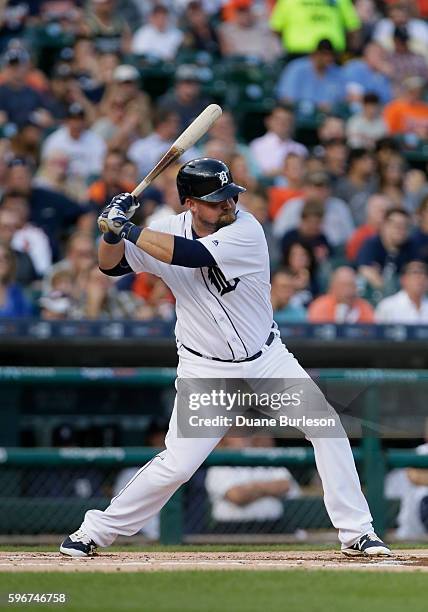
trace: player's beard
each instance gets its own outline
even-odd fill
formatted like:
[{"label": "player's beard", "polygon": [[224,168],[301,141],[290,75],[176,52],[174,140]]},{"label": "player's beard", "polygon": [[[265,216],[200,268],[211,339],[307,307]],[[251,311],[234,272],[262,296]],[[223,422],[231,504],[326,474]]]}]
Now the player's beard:
[{"label": "player's beard", "polygon": [[219,218],[216,224],[216,227],[215,231],[216,231],[233,223],[236,219],[236,212],[235,210],[231,210],[227,212],[222,214]]}]

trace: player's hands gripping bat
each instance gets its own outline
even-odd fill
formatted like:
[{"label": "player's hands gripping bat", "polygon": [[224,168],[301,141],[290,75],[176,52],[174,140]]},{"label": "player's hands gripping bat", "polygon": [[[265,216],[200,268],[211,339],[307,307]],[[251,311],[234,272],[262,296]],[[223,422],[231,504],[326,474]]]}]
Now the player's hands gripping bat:
[{"label": "player's hands gripping bat", "polygon": [[[180,157],[183,153],[197,142],[212,126],[222,113],[221,107],[215,104],[211,104],[191,123],[177,139],[152,170],[148,174],[137,186],[133,191],[131,195],[135,197],[134,210],[131,205],[126,211],[122,211],[127,215],[127,219],[130,219],[138,206],[138,202],[136,199],[151,183],[160,174],[172,163]],[[106,208],[98,219],[98,224],[100,231],[104,233],[112,229],[109,225],[105,216]],[[107,217],[111,220],[114,214],[107,213]],[[115,197],[110,204],[112,208],[117,205],[113,203]]]},{"label": "player's hands gripping bat", "polygon": [[117,234],[118,234],[122,225],[132,217],[135,211],[139,207],[139,203],[136,197],[129,193],[121,193],[114,197],[108,205],[104,209],[98,219],[98,225],[101,230],[101,225],[108,228],[103,233],[110,230]]}]

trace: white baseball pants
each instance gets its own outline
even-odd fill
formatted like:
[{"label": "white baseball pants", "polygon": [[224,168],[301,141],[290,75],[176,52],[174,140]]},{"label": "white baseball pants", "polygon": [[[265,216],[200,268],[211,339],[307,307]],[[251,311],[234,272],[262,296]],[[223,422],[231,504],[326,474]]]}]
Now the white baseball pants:
[{"label": "white baseball pants", "polygon": [[[146,521],[158,512],[181,485],[189,479],[217,445],[220,438],[178,438],[177,433],[177,406],[175,405],[165,442],[167,448],[139,470],[110,504],[105,511],[91,510],[86,513],[82,527],[95,543],[103,547],[111,545],[119,534],[130,536],[138,533]],[[373,531],[372,518],[365,498],[362,492],[349,441],[345,436],[333,438],[308,437],[314,448],[316,465],[323,484],[325,506],[334,527],[339,530],[339,538],[343,546],[350,546],[364,534]],[[254,361],[239,363],[226,363],[209,360],[194,355],[184,349],[179,350],[178,378],[236,378],[251,379],[274,378],[310,378],[294,357],[277,337],[261,356]]]}]

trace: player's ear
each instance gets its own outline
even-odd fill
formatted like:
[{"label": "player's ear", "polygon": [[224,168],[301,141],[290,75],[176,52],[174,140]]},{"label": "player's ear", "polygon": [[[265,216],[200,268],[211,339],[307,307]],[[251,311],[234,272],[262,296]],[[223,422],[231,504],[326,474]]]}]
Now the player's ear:
[{"label": "player's ear", "polygon": [[196,201],[190,198],[186,198],[184,205],[186,207],[192,212],[194,212],[196,209]]}]

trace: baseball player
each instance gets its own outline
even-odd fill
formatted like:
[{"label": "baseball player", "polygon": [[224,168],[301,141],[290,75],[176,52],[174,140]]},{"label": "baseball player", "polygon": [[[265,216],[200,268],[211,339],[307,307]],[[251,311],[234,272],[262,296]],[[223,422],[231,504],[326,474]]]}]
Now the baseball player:
[{"label": "baseball player", "polygon": [[[238,209],[238,196],[246,189],[234,183],[228,167],[217,159],[203,158],[188,162],[177,173],[177,189],[184,210],[180,215],[163,218],[143,230],[129,220],[138,204],[130,194],[120,194],[114,198],[101,214],[109,228],[99,245],[99,266],[104,273],[113,276],[146,271],[162,278],[175,294],[177,321],[175,330],[179,357],[177,379],[311,379],[282,343],[273,316],[270,298],[270,271],[268,251],[262,227],[252,215]],[[118,535],[132,535],[138,532],[147,520],[160,511],[177,489],[190,478],[219,442],[219,437],[187,438],[178,436],[176,400],[165,442],[166,448],[139,470],[104,511],[88,510],[80,528],[61,543],[60,552],[73,557],[88,557],[98,548],[110,546]],[[305,431],[314,448],[317,468],[323,484],[325,505],[333,525],[338,529],[342,552],[348,555],[391,556],[391,551],[373,531],[371,514],[361,488],[347,435],[331,438],[312,436]]]}]

